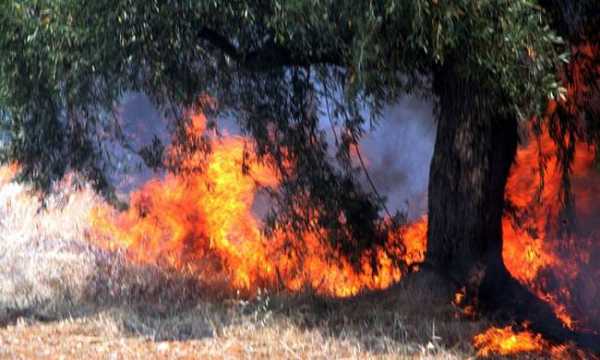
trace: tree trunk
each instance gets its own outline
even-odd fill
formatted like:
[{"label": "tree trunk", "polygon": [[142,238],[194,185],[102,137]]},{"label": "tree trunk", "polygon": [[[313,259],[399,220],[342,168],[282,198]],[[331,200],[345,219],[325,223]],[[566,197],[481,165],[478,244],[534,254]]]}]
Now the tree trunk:
[{"label": "tree trunk", "polygon": [[547,339],[560,342],[571,341],[579,346],[600,352],[600,336],[589,333],[577,333],[565,328],[549,305],[536,297],[510,275],[503,264],[502,255],[502,218],[504,207],[504,192],[510,168],[516,154],[518,131],[516,116],[497,111],[498,98],[494,98],[479,84],[457,76],[448,67],[436,74],[433,91],[439,96],[439,119],[436,142],[430,171],[429,190],[429,224],[426,263],[442,274],[449,276],[460,286],[466,285],[469,295],[476,297],[481,310],[494,313],[495,318],[530,323],[530,329],[543,334]]},{"label": "tree trunk", "polygon": [[449,68],[445,68],[435,77],[434,90],[439,97],[439,119],[436,142],[431,166],[429,184],[429,219],[427,263],[449,275],[459,283],[464,283],[491,270],[501,273],[505,272],[502,260],[502,217],[504,205],[504,192],[510,167],[516,154],[518,135],[516,116],[501,115],[493,105],[497,100],[492,98],[480,84],[456,76]]}]

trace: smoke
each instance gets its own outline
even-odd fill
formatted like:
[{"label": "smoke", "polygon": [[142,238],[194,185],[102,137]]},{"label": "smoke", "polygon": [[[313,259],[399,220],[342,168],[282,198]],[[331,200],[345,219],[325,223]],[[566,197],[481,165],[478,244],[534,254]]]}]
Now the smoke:
[{"label": "smoke", "polygon": [[107,148],[111,150],[108,155],[112,165],[112,171],[108,174],[119,198],[126,200],[130,192],[135,190],[144,183],[154,177],[164,175],[149,168],[138,153],[143,148],[151,144],[156,137],[161,143],[168,144],[170,139],[166,120],[151,102],[148,97],[140,93],[130,93],[123,98],[121,104],[116,110],[119,117],[119,123],[124,141],[120,142],[112,140]]},{"label": "smoke", "polygon": [[430,162],[432,157],[436,131],[433,113],[433,105],[428,101],[414,97],[405,97],[385,112],[381,123],[366,136],[361,143],[361,148],[368,161],[368,171],[379,193],[387,198],[387,208],[393,212],[397,210],[407,214],[410,221],[424,214],[427,209],[427,192]]},{"label": "smoke", "polygon": [[[415,219],[426,213],[427,203],[427,188],[430,162],[432,154],[436,131],[431,102],[415,97],[407,96],[385,110],[381,121],[367,133],[360,143],[363,156],[366,160],[369,174],[373,181],[378,192],[387,199],[386,205],[391,212],[400,211],[407,214],[410,219]],[[129,193],[153,177],[164,175],[148,168],[136,152],[157,138],[165,145],[169,145],[170,139],[166,120],[146,96],[139,93],[133,93],[126,96],[118,110],[121,120],[121,125],[128,147],[124,147],[118,144],[111,144],[112,153],[111,157],[115,163],[115,170],[110,174],[112,182],[121,198],[125,199]],[[218,121],[220,130],[228,134],[241,134],[240,130],[234,119],[222,118]],[[329,120],[322,119],[323,124]],[[323,125],[324,129],[330,127]]]}]

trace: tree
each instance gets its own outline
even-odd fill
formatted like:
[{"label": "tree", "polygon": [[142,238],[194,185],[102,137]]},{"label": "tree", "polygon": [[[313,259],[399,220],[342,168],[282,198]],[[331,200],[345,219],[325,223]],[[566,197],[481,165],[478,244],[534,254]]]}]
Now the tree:
[{"label": "tree", "polygon": [[[437,98],[438,130],[429,185],[429,225],[427,263],[461,285],[479,277],[483,298],[492,303],[497,293],[514,285],[503,265],[501,219],[504,208],[504,187],[517,147],[519,122],[543,111],[548,99],[562,96],[555,69],[565,57],[562,41],[550,28],[552,18],[537,2],[526,0],[392,1],[347,2],[333,1],[215,1],[193,2],[125,0],[115,1],[4,1],[0,6],[0,107],[5,140],[0,151],[2,162],[17,161],[22,165],[22,178],[36,182],[43,190],[70,168],[84,172],[100,189],[106,186],[100,136],[119,136],[110,109],[125,91],[144,91],[173,119],[180,130],[186,122],[180,109],[197,106],[200,95],[208,94],[218,100],[218,111],[234,113],[245,131],[255,138],[259,155],[273,159],[283,180],[276,222],[287,222],[296,227],[308,226],[302,211],[293,203],[299,199],[310,203],[333,244],[351,255],[383,240],[377,219],[382,205],[376,194],[360,188],[350,154],[369,121],[376,121],[382,107],[409,92]],[[334,156],[318,124],[318,109],[330,109],[332,126],[337,135]],[[197,148],[203,139],[182,139],[181,146]]]}]

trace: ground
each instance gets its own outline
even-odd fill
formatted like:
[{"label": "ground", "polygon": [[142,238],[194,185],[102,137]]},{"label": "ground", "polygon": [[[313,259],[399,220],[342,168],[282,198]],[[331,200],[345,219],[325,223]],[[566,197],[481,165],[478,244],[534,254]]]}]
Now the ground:
[{"label": "ground", "polygon": [[471,342],[474,335],[489,327],[491,322],[483,319],[464,319],[460,310],[447,301],[449,293],[444,281],[426,272],[410,275],[392,288],[381,292],[365,294],[346,299],[329,299],[317,296],[309,289],[292,294],[261,292],[250,297],[231,292],[227,285],[205,287],[192,276],[149,265],[132,265],[122,254],[100,250],[85,242],[87,227],[86,215],[99,198],[88,188],[57,193],[46,199],[44,210],[40,210],[41,201],[22,185],[3,183],[0,175],[0,359],[25,359],[40,358],[55,359],[250,358],[411,358],[455,359],[472,358],[477,354]]},{"label": "ground", "polygon": [[367,295],[345,300],[322,299],[308,294],[283,296],[262,294],[252,301],[236,300],[200,301],[170,308],[166,305],[129,301],[101,306],[79,305],[72,314],[64,313],[54,317],[28,312],[13,313],[5,312],[5,324],[0,330],[0,358],[105,358],[109,359],[134,358],[146,359],[161,358],[420,358],[453,359],[471,357],[475,354],[470,343],[471,336],[486,327],[486,322],[459,319],[451,305],[433,303],[426,294],[437,290],[422,288],[420,280],[408,281],[384,293]]}]

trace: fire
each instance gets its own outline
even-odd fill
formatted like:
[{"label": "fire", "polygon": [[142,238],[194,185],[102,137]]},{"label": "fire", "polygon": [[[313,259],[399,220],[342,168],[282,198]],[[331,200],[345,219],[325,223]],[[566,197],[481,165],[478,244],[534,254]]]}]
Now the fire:
[{"label": "fire", "polygon": [[[528,283],[535,279],[540,270],[549,267],[567,267],[570,273],[577,271],[569,262],[565,262],[556,254],[557,250],[555,242],[550,241],[549,236],[556,236],[552,228],[559,217],[559,193],[561,185],[561,173],[555,157],[556,151],[556,146],[546,131],[540,135],[541,157],[549,159],[544,167],[543,187],[541,193],[539,186],[542,182],[539,166],[539,156],[537,144],[533,141],[527,146],[518,151],[516,163],[513,167],[507,185],[506,195],[510,202],[518,209],[527,211],[515,221],[509,216],[505,216],[503,222],[503,234],[504,238],[503,255],[504,262],[513,276],[523,282]],[[594,150],[581,143],[576,145],[575,160],[573,167],[573,172],[576,179],[584,176],[592,166],[595,156]],[[577,196],[577,200],[589,201],[590,197],[582,196]]]},{"label": "fire", "polygon": [[[574,232],[565,234],[558,230],[561,225],[560,201],[562,181],[556,146],[550,136],[546,125],[538,141],[533,141],[519,150],[507,186],[506,197],[516,210],[517,216],[506,216],[503,220],[503,259],[510,273],[543,300],[552,306],[556,315],[567,328],[588,331],[597,331],[600,312],[594,300],[600,293],[597,283],[600,276],[598,242],[600,234],[597,219],[599,211],[600,175],[595,168],[596,149],[584,143],[565,136],[563,140],[575,145],[571,182],[575,203],[574,209],[576,221]],[[550,102],[544,122],[547,126],[551,117],[557,116],[558,106],[562,107],[563,114],[581,122],[579,109],[589,108],[593,97],[589,79],[600,74],[600,66],[594,60],[600,55],[600,45],[585,43],[572,49],[574,60],[569,63],[563,79],[567,90],[564,98]],[[486,356],[493,353],[506,355],[521,351],[538,351],[549,346],[538,336],[527,331],[516,333],[509,327],[502,329],[492,328],[474,338],[474,345],[480,349],[480,355]],[[556,358],[564,358],[564,347],[553,346],[550,355]],[[543,165],[544,177],[539,172]],[[545,164],[540,164],[540,159],[545,160]]]},{"label": "fire", "polygon": [[4,186],[5,185],[13,180],[18,170],[18,165],[14,164],[10,164],[10,165],[1,166],[0,169],[0,186]]},{"label": "fire", "polygon": [[518,329],[512,326],[500,327],[491,327],[484,332],[473,337],[473,344],[477,351],[477,356],[482,357],[508,356],[515,355],[522,353],[536,353],[540,358],[557,359],[564,359],[571,358],[580,359],[591,358],[596,359],[593,355],[576,348],[572,345],[568,344],[555,345],[546,340],[539,334],[533,332],[527,329],[527,323],[522,329]]},{"label": "fire", "polygon": [[[304,233],[300,239],[282,228],[276,228],[269,237],[261,231],[262,222],[253,211],[254,202],[263,187],[277,188],[279,180],[269,164],[254,159],[250,140],[237,136],[212,137],[212,152],[204,158],[199,154],[186,161],[206,163],[204,171],[176,175],[172,174],[148,182],[132,195],[129,210],[120,212],[105,204],[96,207],[91,215],[94,231],[91,237],[98,245],[113,250],[122,250],[133,261],[145,264],[156,264],[189,272],[205,283],[225,284],[228,290],[252,294],[261,288],[284,289],[292,292],[309,289],[326,296],[347,297],[366,290],[383,289],[400,280],[404,271],[393,259],[399,255],[408,264],[420,263],[424,259],[427,231],[427,217],[390,234],[388,244],[364,255],[358,268],[324,240],[319,232]],[[554,157],[556,147],[545,131],[538,142],[533,141],[519,150],[508,182],[506,195],[516,212],[516,216],[506,215],[503,220],[504,241],[503,258],[510,273],[553,307],[566,326],[573,328],[577,325],[568,304],[570,290],[566,287],[547,287],[545,276],[550,270],[563,284],[578,277],[579,263],[587,258],[575,252],[561,253],[560,241],[553,227],[560,210],[556,205],[560,187],[560,172]],[[474,338],[474,343],[482,357],[493,353],[504,355],[551,348],[541,337],[526,330],[518,332],[509,327],[490,329]],[[575,185],[593,175],[590,171],[595,155],[593,149],[579,143],[573,168]],[[204,115],[195,115],[188,130],[194,134],[206,131]],[[465,310],[463,315],[473,317],[477,310],[464,302],[464,293],[458,293],[454,303]],[[537,170],[540,149],[546,159],[544,186],[540,193],[540,174]],[[587,211],[590,200],[578,202],[578,210]],[[397,252],[400,244],[405,251]],[[587,194],[594,190],[586,187]]]},{"label": "fire", "polygon": [[[300,238],[279,227],[269,237],[261,231],[261,221],[252,210],[262,187],[278,188],[279,180],[269,165],[252,157],[252,144],[247,138],[232,136],[218,139],[212,136],[212,154],[205,159],[198,153],[188,160],[192,166],[205,160],[205,172],[182,175],[168,174],[162,179],[150,181],[132,195],[130,209],[120,213],[107,205],[100,205],[92,211],[93,240],[101,246],[114,250],[122,250],[135,262],[165,266],[190,272],[205,282],[223,283],[231,290],[253,293],[262,288],[298,291],[308,288],[322,295],[341,297],[351,296],[365,290],[383,289],[400,280],[404,270],[393,260],[399,256],[407,264],[420,263],[424,258],[427,233],[427,217],[390,234],[386,246],[373,249],[362,257],[358,268],[324,240],[318,231],[306,233]],[[543,132],[519,150],[507,184],[506,196],[511,210],[503,218],[503,260],[510,273],[539,297],[551,305],[566,327],[573,329],[598,328],[598,307],[591,309],[574,294],[576,287],[585,287],[585,299],[594,299],[600,292],[595,284],[600,272],[597,264],[600,254],[596,248],[597,228],[565,237],[558,230],[560,221],[561,171],[557,157],[557,147],[545,127]],[[551,345],[538,334],[509,327],[491,328],[473,338],[479,356],[510,355],[522,352],[544,352],[553,356],[563,354],[564,348]],[[576,143],[572,180],[577,216],[592,225],[599,210],[600,176],[593,169],[595,150],[583,143]],[[559,104],[572,112],[581,93],[588,91],[581,75],[581,63],[572,62],[573,78],[568,81],[566,96]],[[205,117],[199,114],[192,117],[188,135],[206,134]],[[463,288],[453,301],[469,317],[476,313],[474,307],[465,303],[465,293]],[[599,52],[598,48],[583,45],[578,52],[589,57]],[[555,112],[559,103],[551,102],[548,107],[548,117]]]},{"label": "fire", "polygon": [[517,354],[523,352],[539,352],[548,347],[546,343],[539,334],[535,334],[529,331],[514,331],[510,325],[503,328],[492,327],[480,334],[475,336],[473,340],[474,346],[478,349],[477,356],[487,357],[493,355],[498,355],[507,356]]},{"label": "fire", "polygon": [[[107,205],[97,206],[91,214],[94,231],[92,237],[95,243],[108,249],[124,251],[131,260],[141,263],[157,264],[191,272],[206,282],[224,282],[231,290],[253,293],[260,288],[298,290],[309,288],[321,294],[340,297],[350,296],[367,289],[383,289],[398,281],[403,274],[402,268],[394,261],[399,244],[405,246],[405,261],[409,264],[423,260],[425,246],[426,220],[391,234],[386,248],[374,248],[372,253],[363,255],[359,269],[323,240],[318,232],[304,233],[301,239],[279,227],[268,238],[261,230],[261,222],[253,213],[253,206],[260,189],[266,187],[275,188],[280,183],[272,168],[252,156],[251,142],[240,136],[227,136],[218,139],[212,136],[212,151],[207,158],[205,171],[179,175],[168,174],[161,180],[151,180],[132,195],[129,210],[120,213]],[[188,130],[194,134],[205,132],[206,118],[202,115],[194,115]],[[198,162],[203,155],[199,154],[186,161]],[[375,255],[374,266],[370,255]]]},{"label": "fire", "polygon": [[[539,145],[533,141],[527,146],[518,151],[516,163],[507,184],[506,197],[520,213],[516,219],[506,215],[503,220],[503,259],[510,273],[517,279],[531,288],[539,297],[552,305],[556,314],[568,328],[574,328],[574,321],[563,305],[558,303],[554,295],[547,292],[542,288],[539,276],[544,269],[552,269],[560,278],[572,280],[577,276],[580,259],[560,256],[560,246],[569,239],[559,239],[556,229],[552,228],[559,220],[559,193],[561,185],[561,173],[555,158],[556,146],[545,131],[541,136]],[[573,168],[575,178],[591,167],[595,156],[594,151],[583,144],[578,144],[576,148],[576,156]],[[541,175],[539,168],[539,150],[542,157],[550,160],[544,166],[543,188],[540,193]]]}]

